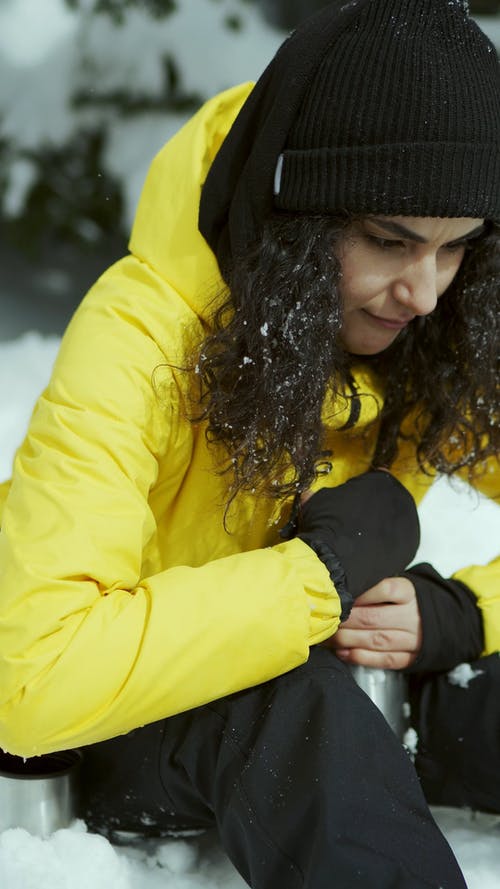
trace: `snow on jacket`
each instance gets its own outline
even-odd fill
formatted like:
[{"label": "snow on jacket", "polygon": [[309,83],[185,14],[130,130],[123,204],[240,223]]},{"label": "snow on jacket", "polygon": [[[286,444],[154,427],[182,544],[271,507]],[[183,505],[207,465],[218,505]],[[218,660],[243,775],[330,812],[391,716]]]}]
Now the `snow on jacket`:
[{"label": "snow on jacket", "polygon": [[[140,202],[128,255],[108,270],[86,296],[68,327],[48,386],[37,403],[25,441],[16,454],[12,482],[0,489],[0,748],[25,756],[96,742],[253,685],[290,670],[307,660],[310,645],[329,637],[338,627],[340,604],[325,567],[301,540],[280,542],[278,531],[288,518],[290,506],[241,494],[229,512],[227,532],[223,524],[227,480],[217,473],[218,449],[207,446],[203,424],[192,424],[186,417],[186,375],[180,368],[191,345],[206,333],[212,299],[222,286],[215,258],[196,227],[200,188],[218,148],[252,85],[243,85],[214,98],[165,146],[153,163]],[[355,427],[341,430],[349,416],[350,402],[323,405],[327,444],[336,454],[332,471],[316,485],[336,485],[369,468],[383,396],[366,369],[356,373],[360,411]],[[500,648],[500,558],[487,566],[473,566],[457,574],[476,594],[485,619],[486,653]],[[419,502],[431,480],[418,470],[409,444],[399,457],[394,472]],[[480,484],[489,496],[499,497],[500,479],[492,465]]]}]

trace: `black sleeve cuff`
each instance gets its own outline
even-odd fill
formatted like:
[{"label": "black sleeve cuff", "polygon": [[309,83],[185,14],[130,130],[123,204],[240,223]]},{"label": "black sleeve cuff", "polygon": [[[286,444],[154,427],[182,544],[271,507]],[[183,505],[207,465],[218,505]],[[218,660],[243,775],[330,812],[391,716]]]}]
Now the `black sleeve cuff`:
[{"label": "black sleeve cuff", "polygon": [[407,672],[437,672],[451,669],[460,663],[472,661],[479,657],[484,648],[484,633],[481,613],[473,593],[466,585],[455,579],[445,579],[429,564],[423,563],[411,567],[404,575],[412,582],[415,588],[422,622],[423,640],[422,647],[418,656]]}]

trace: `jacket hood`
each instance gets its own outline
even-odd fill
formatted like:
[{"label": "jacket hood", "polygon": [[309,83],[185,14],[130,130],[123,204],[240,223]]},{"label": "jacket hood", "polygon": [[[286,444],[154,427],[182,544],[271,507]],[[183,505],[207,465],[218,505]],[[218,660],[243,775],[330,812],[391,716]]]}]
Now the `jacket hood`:
[{"label": "jacket hood", "polygon": [[211,302],[223,285],[216,257],[198,229],[198,220],[201,190],[214,159],[238,112],[253,88],[253,83],[246,83],[224,92],[207,102],[161,150],[151,164],[140,199],[128,248],[134,256],[147,264],[179,294],[196,315],[206,322],[211,312]]}]

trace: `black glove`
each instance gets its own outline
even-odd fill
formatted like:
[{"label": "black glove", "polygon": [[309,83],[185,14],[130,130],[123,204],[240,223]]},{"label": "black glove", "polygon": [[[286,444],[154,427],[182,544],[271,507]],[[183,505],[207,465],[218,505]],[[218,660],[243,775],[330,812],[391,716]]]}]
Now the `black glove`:
[{"label": "black glove", "polygon": [[445,671],[451,669],[460,663],[469,662],[478,658],[483,650],[484,640],[482,616],[473,593],[466,585],[456,579],[444,579],[431,565],[425,563],[412,566],[404,575],[414,584],[422,623],[422,647],[415,661],[405,672]]},{"label": "black glove", "polygon": [[386,471],[375,470],[356,477],[335,488],[323,488],[312,496],[299,510],[297,518],[298,536],[312,547],[327,566],[343,600],[342,620],[347,617],[349,605],[342,582],[341,568],[344,574],[347,593],[354,599],[384,578],[401,574],[414,557],[419,544],[420,532],[417,510],[412,496],[397,479]]}]

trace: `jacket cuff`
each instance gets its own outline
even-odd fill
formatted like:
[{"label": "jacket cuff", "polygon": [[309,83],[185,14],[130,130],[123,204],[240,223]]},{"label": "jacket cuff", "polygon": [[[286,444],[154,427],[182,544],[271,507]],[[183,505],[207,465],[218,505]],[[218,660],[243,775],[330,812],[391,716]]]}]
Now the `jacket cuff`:
[{"label": "jacket cuff", "polygon": [[474,660],[480,656],[484,645],[484,638],[482,616],[473,593],[466,585],[455,579],[444,579],[430,564],[422,563],[411,567],[404,575],[414,584],[422,623],[422,647],[415,661],[405,672],[437,672],[451,669],[461,663]]},{"label": "jacket cuff", "polygon": [[302,587],[307,610],[308,622],[308,632],[307,645],[311,646],[319,643],[331,637],[338,629],[341,607],[340,597],[332,584],[331,579],[325,565],[321,562],[306,544],[297,537],[289,541],[274,546],[273,550],[280,552],[287,558]]},{"label": "jacket cuff", "polygon": [[339,558],[321,538],[317,535],[311,534],[304,532],[297,536],[312,549],[324,564],[328,571],[338,594],[341,604],[341,610],[340,621],[343,622],[349,617],[354,601],[347,587],[347,582],[343,566]]}]

